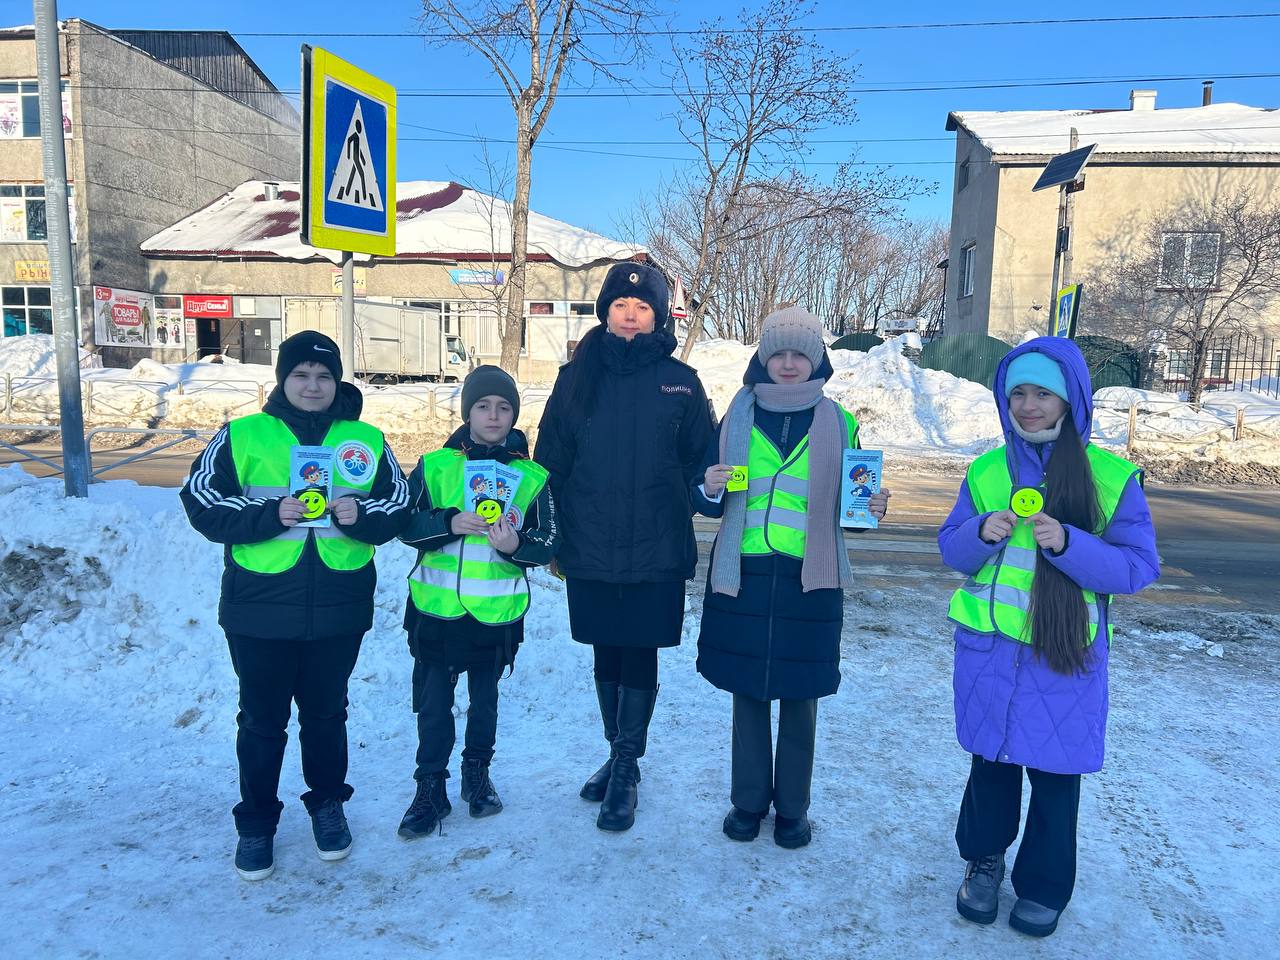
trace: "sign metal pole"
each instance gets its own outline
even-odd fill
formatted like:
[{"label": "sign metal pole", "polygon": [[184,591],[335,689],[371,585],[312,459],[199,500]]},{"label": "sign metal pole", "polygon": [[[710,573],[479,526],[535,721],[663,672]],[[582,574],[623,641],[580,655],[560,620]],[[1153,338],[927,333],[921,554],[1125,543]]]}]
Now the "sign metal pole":
[{"label": "sign metal pole", "polygon": [[62,119],[61,68],[56,0],[34,0],[40,123],[42,145],[47,235],[56,365],[59,389],[60,419],[65,494],[69,497],[87,498],[90,473],[85,441],[79,368],[79,324],[74,305],[74,269],[69,217],[65,145]]}]

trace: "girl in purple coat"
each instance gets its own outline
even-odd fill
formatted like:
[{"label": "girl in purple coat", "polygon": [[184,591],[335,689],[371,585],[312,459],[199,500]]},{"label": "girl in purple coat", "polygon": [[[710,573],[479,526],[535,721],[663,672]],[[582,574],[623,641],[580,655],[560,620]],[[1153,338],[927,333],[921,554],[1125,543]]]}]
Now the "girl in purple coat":
[{"label": "girl in purple coat", "polygon": [[1018,898],[1009,916],[1010,926],[1033,936],[1050,936],[1070,898],[1076,871],[1076,830],[1081,775],[1102,769],[1108,699],[1107,670],[1111,636],[1110,597],[1138,592],[1159,576],[1155,537],[1138,467],[1089,443],[1093,394],[1087,366],[1074,341],[1039,337],[1012,350],[997,367],[993,388],[1007,444],[974,461],[938,539],[944,563],[970,577],[952,598],[949,613],[955,624],[954,706],[958,741],[973,757],[956,831],[959,853],[969,863],[956,900],[959,914],[976,923],[995,921],[1007,849],[1018,836],[1024,766],[1032,790],[1027,823],[1010,878]]}]

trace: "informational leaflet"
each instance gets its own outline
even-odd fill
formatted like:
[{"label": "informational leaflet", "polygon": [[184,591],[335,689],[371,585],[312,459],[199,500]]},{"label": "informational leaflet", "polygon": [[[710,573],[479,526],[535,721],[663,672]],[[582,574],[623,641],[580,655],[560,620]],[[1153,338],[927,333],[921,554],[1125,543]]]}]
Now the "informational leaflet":
[{"label": "informational leaflet", "polygon": [[331,527],[332,521],[329,511],[332,494],[332,472],[334,457],[333,447],[296,445],[291,448],[290,458],[289,487],[291,495],[303,503],[305,510],[303,519],[297,526],[324,528]]},{"label": "informational leaflet", "polygon": [[841,527],[860,529],[874,529],[878,527],[878,519],[869,511],[870,497],[880,490],[883,467],[883,451],[846,449],[843,456],[840,490],[839,514]]},{"label": "informational leaflet", "polygon": [[514,502],[523,478],[521,472],[507,465],[495,462],[496,487],[495,492],[496,499],[502,504],[503,514],[518,530],[523,522],[523,515]]}]

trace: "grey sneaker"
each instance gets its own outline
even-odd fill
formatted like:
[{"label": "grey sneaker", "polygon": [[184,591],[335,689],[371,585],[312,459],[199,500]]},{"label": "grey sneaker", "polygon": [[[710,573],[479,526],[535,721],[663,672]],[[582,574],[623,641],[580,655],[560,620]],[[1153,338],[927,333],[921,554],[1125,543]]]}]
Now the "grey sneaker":
[{"label": "grey sneaker", "polygon": [[1054,933],[1062,911],[1054,909],[1024,898],[1018,898],[1009,914],[1009,926],[1025,934],[1036,937],[1046,937]]},{"label": "grey sneaker", "polygon": [[956,901],[957,910],[964,919],[981,924],[992,924],[998,915],[999,889],[1005,873],[1005,857],[1003,853],[969,861],[964,880],[957,894]]}]

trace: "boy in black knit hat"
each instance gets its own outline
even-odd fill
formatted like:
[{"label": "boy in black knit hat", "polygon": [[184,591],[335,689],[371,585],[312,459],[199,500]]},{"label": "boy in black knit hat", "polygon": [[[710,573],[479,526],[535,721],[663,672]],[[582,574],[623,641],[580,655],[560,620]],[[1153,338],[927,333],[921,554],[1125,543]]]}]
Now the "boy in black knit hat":
[{"label": "boy in black knit hat", "polygon": [[375,583],[374,547],[395,537],[409,519],[409,488],[380,430],[360,420],[363,396],[352,384],[341,382],[342,364],[337,345],[323,334],[307,330],[282,342],[276,369],[278,382],[260,413],[235,419],[221,429],[195,463],[180,496],[192,526],[209,540],[226,546],[219,615],[239,685],[236,752],[239,765],[241,800],[233,812],[239,838],[234,865],[244,880],[264,880],[274,871],[273,839],[283,805],[277,795],[292,703],[297,703],[303,775],[309,791],[301,797],[311,818],[318,856],[329,861],[346,858],[353,843],[342,806],[353,794],[347,778],[347,685],[365,634],[372,625]]},{"label": "boy in black knit hat", "polygon": [[416,793],[399,826],[399,835],[409,840],[432,833],[452,808],[444,786],[455,738],[453,707],[455,687],[460,673],[467,673],[469,700],[461,775],[461,795],[473,818],[500,813],[502,804],[488,774],[496,739],[498,682],[503,670],[512,665],[523,636],[523,619],[529,605],[527,569],[551,562],[559,539],[554,507],[545,470],[530,460],[525,435],[513,427],[521,404],[515,381],[497,366],[482,365],[466,377],[461,394],[463,423],[439,451],[423,456],[409,480],[413,517],[400,539],[418,549],[418,560],[409,578],[409,594],[404,623],[413,660],[413,702],[419,737],[415,771]]}]

